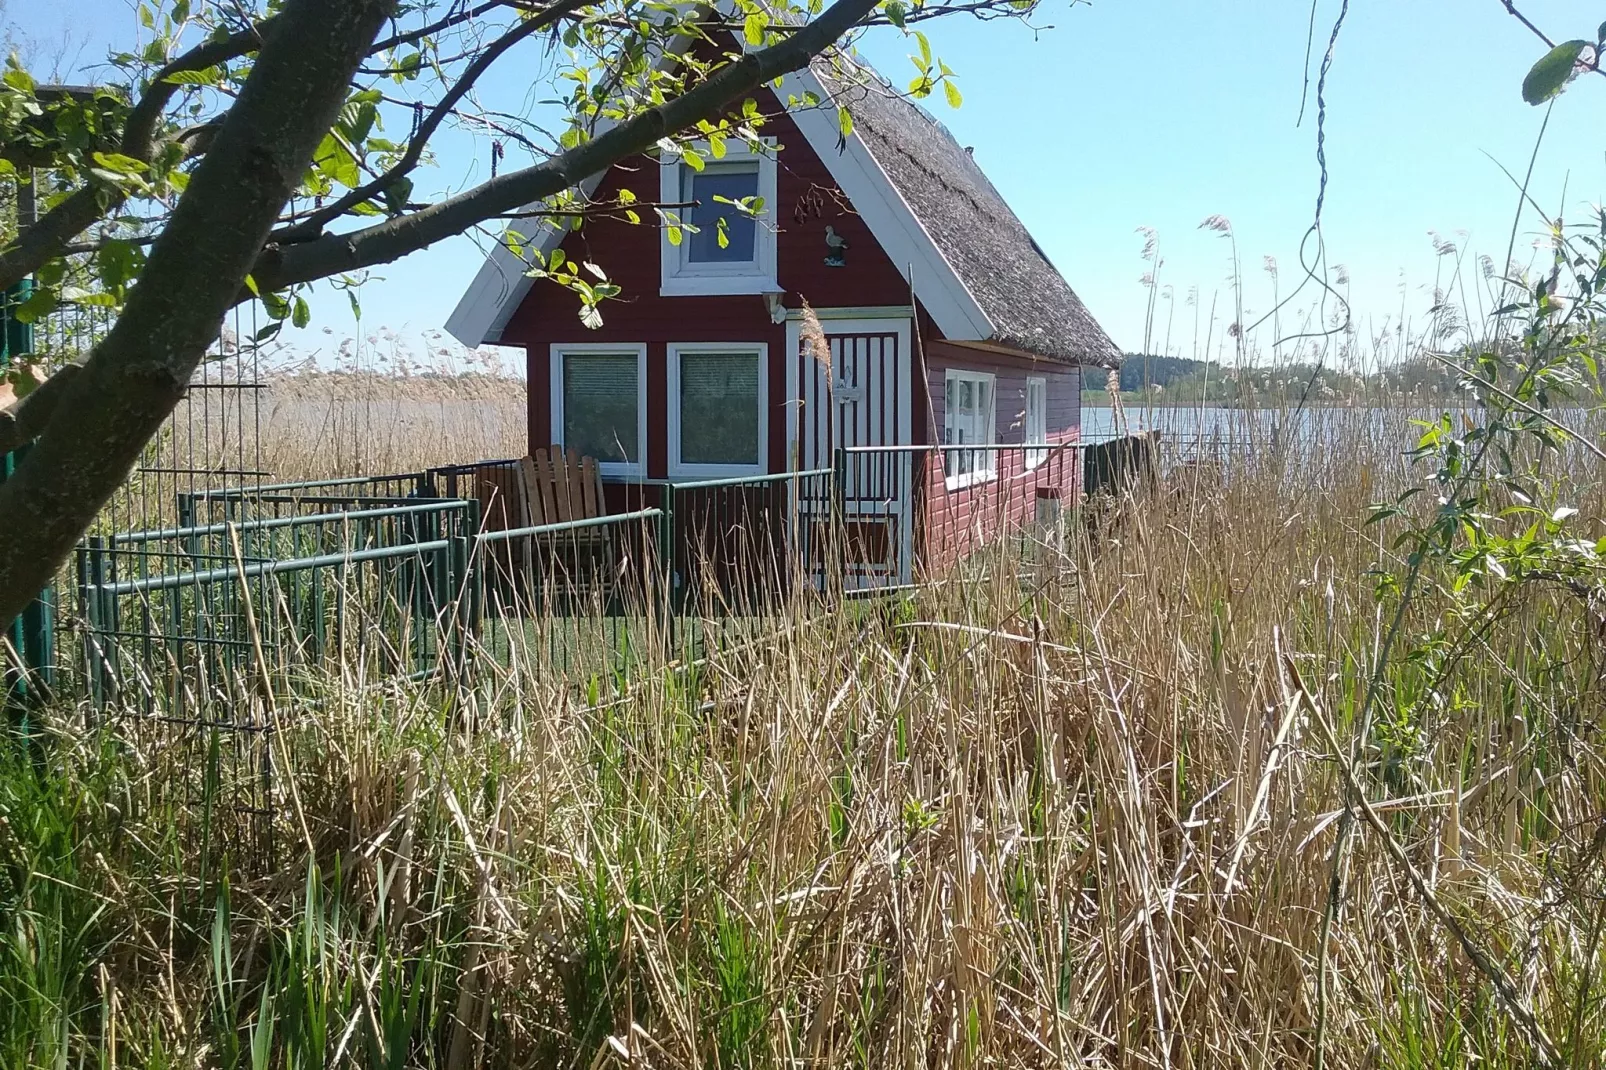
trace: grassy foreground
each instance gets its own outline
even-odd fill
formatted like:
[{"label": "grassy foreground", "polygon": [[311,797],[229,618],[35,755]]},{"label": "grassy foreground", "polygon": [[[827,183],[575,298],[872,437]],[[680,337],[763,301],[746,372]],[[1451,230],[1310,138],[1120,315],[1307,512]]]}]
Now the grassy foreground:
[{"label": "grassy foreground", "polygon": [[[990,554],[885,613],[803,606],[772,637],[616,684],[546,679],[512,661],[461,692],[329,682],[323,704],[274,708],[272,865],[263,866],[261,817],[238,810],[261,767],[236,768],[232,738],[55,710],[32,751],[11,739],[0,752],[0,1054],[5,1066],[361,1067],[1251,1066],[1503,1066],[1600,1066],[1605,1057],[1601,632],[1589,607],[1562,585],[1527,585],[1471,629],[1448,573],[1425,573],[1376,684],[1375,725],[1352,766],[1348,753],[1407,569],[1387,524],[1366,525],[1368,506],[1419,478],[1399,455],[1418,431],[1319,412],[1305,448],[1231,450],[1224,467],[1191,468],[1145,504],[1072,529],[1063,551]],[[1575,494],[1584,518],[1603,516],[1595,469]]]}]

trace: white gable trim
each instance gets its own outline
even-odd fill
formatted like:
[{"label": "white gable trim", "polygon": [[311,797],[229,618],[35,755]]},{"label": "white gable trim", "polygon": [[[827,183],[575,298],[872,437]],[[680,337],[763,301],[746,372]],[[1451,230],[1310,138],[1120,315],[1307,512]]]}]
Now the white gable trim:
[{"label": "white gable trim", "polygon": [[[904,277],[947,339],[984,341],[996,335],[996,329],[892,181],[856,132],[843,140],[834,107],[803,107],[790,112],[793,120],[885,252]],[[789,97],[803,98],[810,93],[823,102],[832,99],[816,76],[806,68],[783,77],[779,93],[783,106]]]},{"label": "white gable trim", "polygon": [[[462,344],[470,348],[499,342],[504,328],[536,281],[527,274],[530,265],[508,250],[505,231],[498,239],[446,322],[444,329]],[[528,248],[539,249],[544,261],[561,242],[568,230],[541,217],[534,217],[539,231],[524,243]],[[583,181],[580,186],[583,197],[590,198],[603,176],[598,174]],[[526,210],[540,210],[544,205],[532,204]],[[520,230],[516,222],[508,230]]]},{"label": "white gable trim", "polygon": [[[856,132],[843,139],[833,108],[822,106],[792,109],[789,114],[817,155],[946,338],[953,341],[984,341],[997,335],[996,328],[879,163]],[[499,341],[503,330],[535,281],[525,274],[527,268],[499,239],[446,322],[446,331],[469,348]],[[832,99],[816,76],[806,68],[783,77],[777,94],[783,107],[789,97],[803,98],[809,93],[823,102]],[[560,243],[566,231],[543,222],[539,245],[544,257]],[[588,198],[604,176],[595,174],[581,183]]]}]

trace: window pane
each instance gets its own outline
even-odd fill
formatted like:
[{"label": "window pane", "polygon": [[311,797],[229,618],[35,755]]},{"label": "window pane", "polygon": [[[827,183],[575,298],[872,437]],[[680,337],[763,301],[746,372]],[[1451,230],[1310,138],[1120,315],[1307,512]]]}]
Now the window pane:
[{"label": "window pane", "polygon": [[[700,202],[684,217],[699,228],[697,233],[689,235],[688,259],[694,263],[740,263],[754,260],[756,221],[732,205],[713,200],[716,195],[734,201],[758,195],[758,172],[756,163],[724,165],[707,164],[701,173],[684,168],[686,199]],[[723,217],[728,244],[721,249],[718,239],[718,222]]]},{"label": "window pane", "polygon": [[680,462],[687,464],[756,465],[760,463],[759,421],[759,366],[757,353],[682,353],[680,357]]},{"label": "window pane", "polygon": [[634,354],[571,353],[563,355],[563,444],[583,455],[609,462],[633,462],[640,458],[638,438],[638,357]]}]

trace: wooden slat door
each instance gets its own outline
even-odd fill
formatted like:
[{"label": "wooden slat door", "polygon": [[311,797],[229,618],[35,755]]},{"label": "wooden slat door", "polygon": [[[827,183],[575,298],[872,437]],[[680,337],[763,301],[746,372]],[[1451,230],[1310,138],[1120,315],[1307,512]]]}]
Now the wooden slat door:
[{"label": "wooden slat door", "polygon": [[[911,352],[911,321],[907,318],[865,319],[834,318],[827,309],[820,310],[821,324],[830,355],[830,369],[803,342],[798,324],[789,324],[788,384],[795,414],[789,428],[789,452],[794,470],[832,468],[837,447],[909,445],[912,440],[913,362]],[[912,544],[909,520],[912,514],[912,456],[907,453],[849,454],[843,489],[843,508],[851,522],[885,527],[866,541],[885,547],[877,562],[864,562],[871,571],[896,573],[902,582],[908,582]],[[824,503],[798,503],[804,511]]]}]

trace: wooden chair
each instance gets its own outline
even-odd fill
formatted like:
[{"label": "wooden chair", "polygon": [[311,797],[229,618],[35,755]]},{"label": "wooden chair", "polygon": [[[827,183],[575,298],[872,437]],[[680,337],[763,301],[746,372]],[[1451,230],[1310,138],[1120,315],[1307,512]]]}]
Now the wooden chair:
[{"label": "wooden chair", "polygon": [[[607,515],[597,461],[556,445],[536,450],[519,462],[525,524],[538,527],[596,518]],[[527,573],[533,591],[542,589],[547,597],[565,600],[611,590],[616,556],[609,526],[595,526],[551,532],[522,540]]]},{"label": "wooden chair", "polygon": [[566,453],[561,446],[537,450],[520,461],[521,481],[527,525],[540,526],[606,516],[606,508],[598,465],[593,457],[581,457],[572,449]]}]

